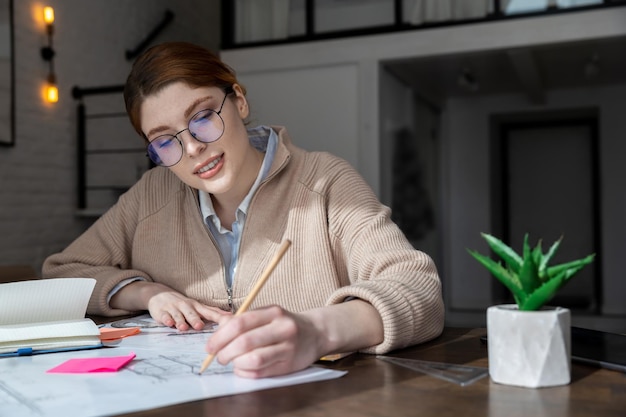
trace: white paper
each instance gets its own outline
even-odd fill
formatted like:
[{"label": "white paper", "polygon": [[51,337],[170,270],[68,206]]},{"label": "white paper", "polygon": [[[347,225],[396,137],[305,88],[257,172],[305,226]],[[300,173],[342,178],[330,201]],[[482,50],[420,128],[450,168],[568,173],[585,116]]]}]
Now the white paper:
[{"label": "white paper", "polygon": [[[94,417],[133,412],[186,402],[341,377],[346,372],[314,367],[282,377],[258,379],[248,379],[235,376],[231,366],[222,366],[216,361],[200,376],[198,372],[207,352],[203,351],[210,331],[181,333],[171,329],[160,327],[158,331],[143,331],[138,335],[125,338],[115,347],[92,350],[0,359],[0,416],[41,417]],[[84,358],[100,356],[118,356],[127,355],[132,352],[136,353],[136,358],[119,372],[91,374],[47,374],[46,371],[71,358]]]}]

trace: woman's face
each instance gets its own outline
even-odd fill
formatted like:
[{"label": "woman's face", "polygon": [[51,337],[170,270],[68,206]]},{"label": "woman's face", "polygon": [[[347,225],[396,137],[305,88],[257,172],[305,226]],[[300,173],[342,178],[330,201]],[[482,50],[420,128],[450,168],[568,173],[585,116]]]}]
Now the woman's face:
[{"label": "woman's face", "polygon": [[[233,87],[234,93],[229,94],[224,101],[225,94],[222,89],[215,87],[204,87],[194,88],[182,82],[170,84],[159,92],[146,98],[140,109],[142,131],[150,142],[164,134],[175,135],[182,130],[177,136],[183,144],[184,151],[181,160],[170,168],[182,181],[194,188],[213,194],[216,199],[242,200],[255,180],[262,162],[262,155],[250,145],[244,120],[248,115],[248,104],[240,88],[236,83]],[[218,111],[223,100],[224,102],[220,115],[224,121],[224,132],[216,142],[204,143],[194,139],[187,129],[189,120],[193,115],[202,110],[207,109]]]}]

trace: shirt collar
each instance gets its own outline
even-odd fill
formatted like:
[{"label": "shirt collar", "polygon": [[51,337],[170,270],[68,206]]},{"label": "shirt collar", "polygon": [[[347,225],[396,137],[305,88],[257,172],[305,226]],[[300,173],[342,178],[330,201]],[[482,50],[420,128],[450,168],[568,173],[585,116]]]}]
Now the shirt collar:
[{"label": "shirt collar", "polygon": [[[278,141],[278,137],[274,130],[266,126],[259,126],[248,130],[248,135],[251,145],[260,151],[265,153],[264,159],[258,175],[254,183],[244,199],[238,207],[237,211],[246,215],[249,206],[253,196],[263,180],[267,177],[275,156]],[[213,206],[209,193],[199,190],[199,198],[200,206],[203,216],[207,222],[213,217],[217,222],[219,227],[219,220]]]}]

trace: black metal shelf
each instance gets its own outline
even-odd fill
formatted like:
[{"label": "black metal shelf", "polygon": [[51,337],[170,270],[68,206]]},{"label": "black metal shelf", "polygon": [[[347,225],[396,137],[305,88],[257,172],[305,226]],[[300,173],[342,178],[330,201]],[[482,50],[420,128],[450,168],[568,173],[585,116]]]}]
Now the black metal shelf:
[{"label": "black metal shelf", "polygon": [[322,32],[315,32],[315,0],[305,0],[305,30],[303,35],[292,36],[284,39],[277,39],[241,42],[236,42],[236,2],[229,0],[221,0],[222,30],[221,49],[226,50],[244,48],[298,43],[325,40],[408,31],[421,30],[486,22],[491,22],[560,14],[582,12],[606,8],[626,6],[626,0],[603,0],[600,4],[570,7],[568,8],[548,7],[544,10],[511,14],[505,14],[502,9],[500,0],[493,0],[494,12],[482,18],[475,18],[459,20],[449,20],[438,22],[427,22],[417,25],[404,22],[403,0],[394,0],[394,22],[388,25]]}]

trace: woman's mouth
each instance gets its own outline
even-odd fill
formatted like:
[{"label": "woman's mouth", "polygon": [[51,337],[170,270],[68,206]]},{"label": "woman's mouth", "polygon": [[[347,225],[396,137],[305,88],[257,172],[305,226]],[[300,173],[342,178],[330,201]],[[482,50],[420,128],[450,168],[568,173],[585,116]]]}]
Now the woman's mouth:
[{"label": "woman's mouth", "polygon": [[222,161],[223,155],[220,155],[220,156],[214,159],[206,165],[198,170],[197,169],[196,174],[202,174],[209,171],[214,168]]}]

